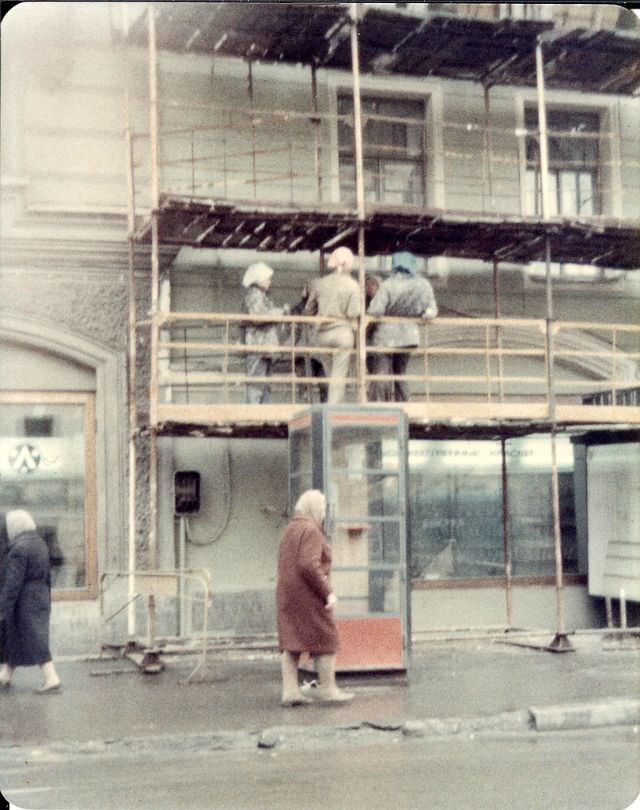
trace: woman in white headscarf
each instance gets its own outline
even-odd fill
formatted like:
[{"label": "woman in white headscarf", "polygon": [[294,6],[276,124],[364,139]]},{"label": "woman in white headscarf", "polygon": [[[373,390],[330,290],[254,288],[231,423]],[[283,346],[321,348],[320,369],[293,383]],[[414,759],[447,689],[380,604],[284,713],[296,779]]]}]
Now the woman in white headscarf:
[{"label": "woman in white headscarf", "polygon": [[306,305],[306,313],[334,319],[320,324],[316,332],[316,338],[318,345],[340,350],[328,355],[319,356],[325,370],[325,375],[330,377],[327,400],[329,404],[342,402],[354,341],[354,328],[350,322],[360,314],[360,293],[358,284],[350,275],[354,265],[354,255],[349,248],[342,246],[333,251],[328,260],[328,267],[333,272],[318,278],[314,278],[309,285],[309,294]]},{"label": "woman in white headscarf", "polygon": [[[326,506],[325,497],[320,490],[306,490],[297,501],[293,517],[284,531],[279,548],[277,590],[277,616],[282,675],[282,705],[293,706],[310,702],[311,698],[331,702],[342,702],[352,699],[353,695],[338,688],[335,679],[335,664],[339,641],[333,610],[337,599],[330,584],[331,552],[323,528]],[[318,689],[309,690],[309,697],[302,694],[298,679],[299,658],[304,651],[315,657],[319,680]]]},{"label": "woman in white headscarf", "polygon": [[[245,292],[242,305],[242,312],[257,315],[284,315],[284,309],[275,306],[268,294],[274,270],[262,261],[249,266],[244,275],[242,282]],[[243,326],[243,341],[246,345],[257,346],[276,346],[280,343],[276,322],[257,321],[252,323],[247,321]],[[265,378],[271,375],[273,356],[271,352],[267,351],[263,353],[253,353],[245,355],[245,371],[247,375]],[[271,402],[270,385],[265,380],[257,384],[248,384],[246,388],[246,402],[253,404]]]},{"label": "woman in white headscarf", "polygon": [[23,510],[12,510],[6,514],[6,524],[9,546],[3,587],[0,596],[0,618],[4,620],[6,631],[5,662],[0,669],[0,687],[9,687],[16,666],[40,666],[43,676],[43,684],[38,691],[44,693],[59,689],[60,680],[52,661],[49,645],[49,628],[51,604],[50,591],[50,562],[48,546],[36,531],[36,525],[30,514]]}]

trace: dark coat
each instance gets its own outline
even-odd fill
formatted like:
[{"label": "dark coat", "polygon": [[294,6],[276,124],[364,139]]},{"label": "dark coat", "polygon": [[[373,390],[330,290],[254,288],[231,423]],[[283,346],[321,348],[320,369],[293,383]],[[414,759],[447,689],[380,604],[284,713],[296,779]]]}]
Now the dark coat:
[{"label": "dark coat", "polygon": [[44,540],[35,532],[29,531],[19,535],[10,546],[6,560],[4,584],[0,598],[0,616],[6,621],[6,644],[4,653],[6,662],[11,666],[28,666],[45,663],[51,660],[49,645],[49,625],[51,605],[50,592],[50,564],[48,548]]},{"label": "dark coat", "polygon": [[[8,537],[6,531],[5,514],[0,512],[0,596],[2,593],[6,568],[8,549]],[[5,661],[4,653],[6,630],[6,626],[0,615],[0,664]]]},{"label": "dark coat", "polygon": [[308,517],[296,514],[284,531],[279,548],[277,592],[277,618],[280,649],[292,652],[307,652],[313,655],[336,653],[338,647],[338,633],[332,611],[325,607],[327,596],[332,591],[329,579],[331,564],[331,550],[322,531],[316,522]]}]

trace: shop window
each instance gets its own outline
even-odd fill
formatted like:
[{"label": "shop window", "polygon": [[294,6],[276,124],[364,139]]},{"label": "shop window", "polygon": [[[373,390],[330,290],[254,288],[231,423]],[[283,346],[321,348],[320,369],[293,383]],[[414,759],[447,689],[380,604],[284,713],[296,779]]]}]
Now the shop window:
[{"label": "shop window", "polygon": [[[547,110],[547,121],[550,198],[550,216],[593,216],[602,212],[599,197],[599,144],[600,118],[596,112]],[[526,144],[526,214],[541,216],[541,192],[540,157],[537,109],[529,108],[525,110]]]},{"label": "shop window", "polygon": [[52,571],[52,587],[59,597],[80,598],[94,595],[96,582],[95,515],[95,492],[94,399],[92,394],[36,394],[2,393],[0,399],[0,514],[15,508],[25,509],[31,513],[49,549]]},{"label": "shop window", "polygon": [[[364,97],[362,102],[365,198],[367,202],[380,202],[399,205],[424,205],[425,199],[424,181],[426,164],[425,151],[424,103],[418,100]],[[353,117],[353,100],[351,96],[342,95],[338,97],[338,135],[341,199],[353,202],[356,198]]]},{"label": "shop window", "polygon": [[[414,440],[410,442],[409,462],[411,534],[410,573],[412,578],[429,581],[441,580],[503,578],[505,574],[503,526],[502,471],[502,452],[500,441],[430,441]],[[510,440],[506,442],[507,476],[509,491],[509,528],[513,577],[552,577],[554,573],[554,541],[551,490],[551,462],[550,439],[545,436]],[[573,477],[573,455],[570,440],[560,436],[557,440],[559,472],[561,526],[565,573],[579,573],[576,540]]]}]

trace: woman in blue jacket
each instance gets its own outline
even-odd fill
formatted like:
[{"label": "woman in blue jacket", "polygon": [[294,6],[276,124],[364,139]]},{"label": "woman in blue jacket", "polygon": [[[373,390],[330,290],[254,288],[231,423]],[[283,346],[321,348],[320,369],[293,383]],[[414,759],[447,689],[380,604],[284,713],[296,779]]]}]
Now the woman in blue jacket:
[{"label": "woman in blue jacket", "polygon": [[[411,253],[405,251],[392,254],[392,274],[381,283],[367,310],[370,316],[400,316],[430,320],[437,316],[438,309],[432,287],[428,280],[417,275],[416,257]],[[407,382],[402,379],[410,359],[410,353],[397,350],[416,348],[419,344],[419,327],[415,321],[399,321],[376,324],[371,339],[371,345],[395,349],[392,353],[373,353],[370,357],[370,373],[380,375],[395,375],[396,379],[391,381],[374,381],[371,386],[371,399],[375,401],[408,401],[410,392]]]}]

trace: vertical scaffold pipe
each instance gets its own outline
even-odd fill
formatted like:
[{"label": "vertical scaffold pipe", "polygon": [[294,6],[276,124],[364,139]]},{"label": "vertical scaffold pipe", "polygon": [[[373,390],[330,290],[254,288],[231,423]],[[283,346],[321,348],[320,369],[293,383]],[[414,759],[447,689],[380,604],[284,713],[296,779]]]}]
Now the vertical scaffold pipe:
[{"label": "vertical scaffold pipe", "polygon": [[[149,413],[150,417],[149,446],[149,533],[148,568],[154,570],[158,568],[157,527],[158,471],[157,442],[158,352],[159,249],[159,152],[158,147],[159,125],[157,48],[154,5],[148,4],[150,130],[151,166],[151,296]],[[155,628],[156,608],[154,594],[149,594],[147,603],[148,613],[148,646],[153,648],[155,639]]]},{"label": "vertical scaffold pipe", "polygon": [[359,223],[358,232],[358,279],[360,291],[360,316],[358,320],[357,341],[357,380],[358,402],[362,404],[366,403],[366,333],[365,310],[365,236],[364,232],[365,210],[364,177],[364,161],[359,53],[358,36],[358,3],[352,3],[350,11],[351,21],[351,48],[353,95],[355,163],[356,196],[357,214]]},{"label": "vertical scaffold pipe", "polygon": [[[556,634],[547,649],[556,652],[568,652],[574,649],[567,636],[565,626],[563,567],[560,519],[559,490],[557,458],[555,389],[554,378],[555,373],[554,352],[553,305],[551,277],[551,244],[548,232],[545,238],[545,265],[547,317],[547,372],[549,415],[551,426],[550,440],[551,444],[551,474],[556,596]],[[543,49],[542,40],[539,36],[536,47],[536,75],[538,110],[540,170],[541,209],[543,222],[547,223],[551,213],[550,204],[548,171],[549,167]]]},{"label": "vertical scaffold pipe", "polygon": [[136,495],[137,467],[137,348],[137,315],[135,269],[135,192],[130,77],[128,9],[124,3],[122,7],[125,74],[125,95],[127,170],[127,222],[128,244],[128,296],[129,300],[128,345],[128,401],[129,411],[128,472],[128,593],[127,634],[130,643],[136,635],[135,589],[136,547],[136,525],[137,499]]},{"label": "vertical scaffold pipe", "polygon": [[314,62],[311,66],[311,90],[312,108],[314,116],[313,124],[314,142],[314,169],[316,181],[317,198],[318,202],[322,201],[323,194],[322,185],[322,162],[321,141],[320,137],[321,131],[321,123],[319,115],[318,90],[317,77],[317,67]]}]

